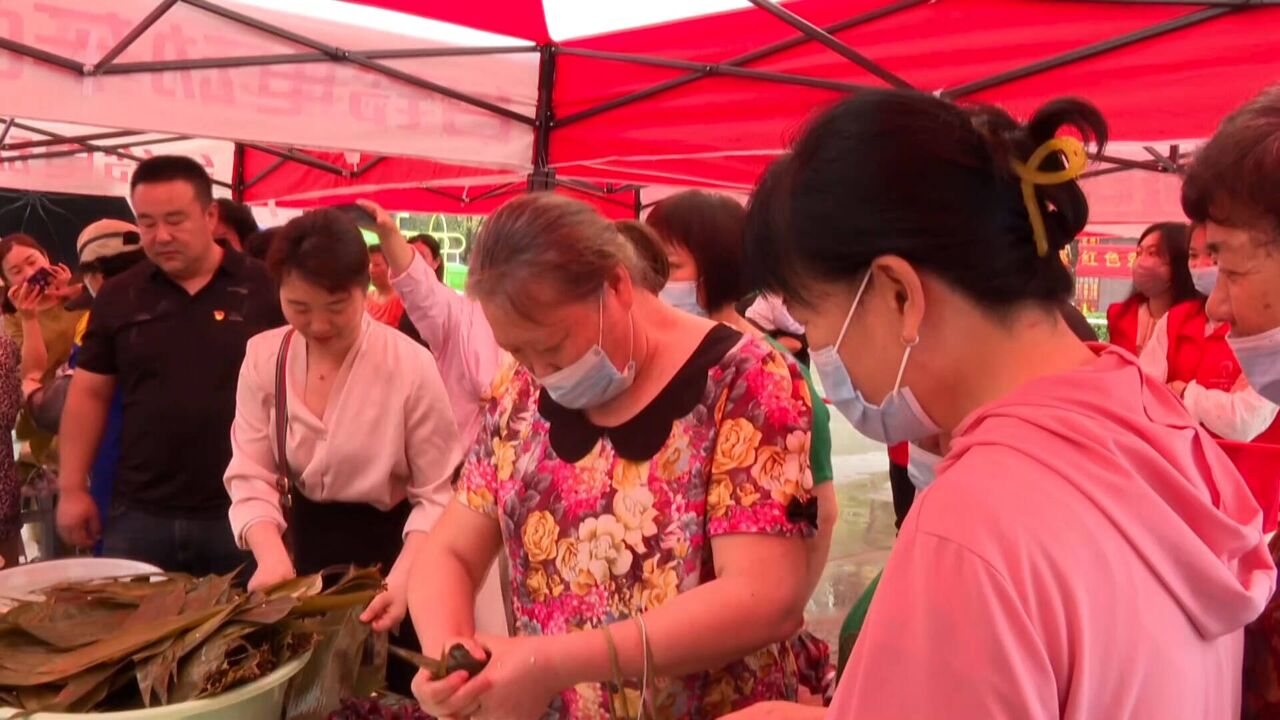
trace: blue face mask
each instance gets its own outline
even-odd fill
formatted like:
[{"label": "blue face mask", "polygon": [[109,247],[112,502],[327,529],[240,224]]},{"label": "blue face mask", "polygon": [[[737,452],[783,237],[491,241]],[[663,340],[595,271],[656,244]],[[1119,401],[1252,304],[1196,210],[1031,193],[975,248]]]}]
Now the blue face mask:
[{"label": "blue face mask", "polygon": [[635,378],[634,347],[634,325],[630,314],[631,332],[631,357],[624,373],[618,370],[600,345],[603,338],[603,291],[600,300],[600,340],[577,361],[539,380],[554,401],[567,408],[581,410],[599,406],[615,398],[630,387]]},{"label": "blue face mask", "polygon": [[910,389],[901,386],[902,378],[914,343],[906,345],[894,387],[879,406],[868,402],[855,387],[838,353],[848,330],[855,311],[869,283],[870,277],[869,271],[859,289],[835,344],[812,351],[811,356],[815,369],[818,373],[828,400],[849,420],[858,431],[867,437],[890,445],[922,439],[940,433],[939,429],[921,408]]},{"label": "blue face mask", "polygon": [[701,317],[708,317],[707,312],[698,304],[698,289],[696,281],[672,281],[667,283],[659,293],[659,298],[667,304],[685,312]]},{"label": "blue face mask", "polygon": [[1266,332],[1242,338],[1235,337],[1233,333],[1226,338],[1235,355],[1249,384],[1257,393],[1271,402],[1280,404],[1280,327]]},{"label": "blue face mask", "polygon": [[1219,275],[1219,270],[1217,266],[1205,267],[1191,268],[1190,271],[1195,289],[1201,294],[1207,297],[1211,295],[1217,283]]},{"label": "blue face mask", "polygon": [[933,483],[936,478],[936,470],[943,458],[924,449],[912,443],[909,447],[908,476],[917,491],[923,490]]}]

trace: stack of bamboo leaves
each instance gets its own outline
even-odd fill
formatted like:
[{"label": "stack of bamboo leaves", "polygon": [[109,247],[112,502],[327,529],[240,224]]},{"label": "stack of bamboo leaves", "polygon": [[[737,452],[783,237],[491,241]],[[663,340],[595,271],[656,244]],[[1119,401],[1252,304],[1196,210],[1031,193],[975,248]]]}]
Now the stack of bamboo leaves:
[{"label": "stack of bamboo leaves", "polygon": [[325,591],[323,574],[295,578],[251,594],[232,586],[232,576],[212,576],[196,579],[181,573],[63,584],[44,591],[42,601],[19,603],[0,617],[0,704],[31,711],[88,712],[168,705],[210,696],[262,677],[290,659],[309,651],[335,615],[344,615],[367,604],[383,585],[378,570],[351,570]]}]

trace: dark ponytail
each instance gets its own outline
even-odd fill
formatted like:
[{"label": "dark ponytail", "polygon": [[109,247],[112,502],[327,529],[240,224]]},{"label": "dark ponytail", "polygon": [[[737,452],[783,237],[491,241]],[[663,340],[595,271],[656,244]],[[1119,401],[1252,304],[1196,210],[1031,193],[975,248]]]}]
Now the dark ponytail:
[{"label": "dark ponytail", "polygon": [[[1058,255],[1086,225],[1089,206],[1077,182],[1033,186],[1037,208],[1044,221],[1047,252],[1039,254],[1015,162],[1025,164],[1039,148],[1066,127],[1101,148],[1107,140],[1106,123],[1095,108],[1083,100],[1063,99],[1046,104],[1024,125],[996,107],[964,107],[915,91],[876,90],[862,92],[816,117],[796,144],[791,155],[774,164],[753,196],[747,234],[749,266],[758,284],[804,303],[808,277],[837,282],[854,281],[877,256],[896,255],[948,282],[976,301],[997,310],[1027,302],[1056,305],[1072,294],[1073,279]],[[1066,167],[1060,154],[1054,152],[1036,170],[1051,172]]]}]

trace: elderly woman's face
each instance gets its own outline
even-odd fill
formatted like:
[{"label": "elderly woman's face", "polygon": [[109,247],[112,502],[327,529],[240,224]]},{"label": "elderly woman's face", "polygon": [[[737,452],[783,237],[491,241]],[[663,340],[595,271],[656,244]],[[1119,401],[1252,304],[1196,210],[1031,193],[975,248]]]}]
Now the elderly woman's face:
[{"label": "elderly woman's face", "polygon": [[622,371],[631,359],[632,322],[629,315],[631,306],[630,287],[622,291],[612,285],[605,285],[601,295],[575,301],[556,300],[553,287],[534,288],[533,296],[546,299],[516,311],[508,302],[481,302],[498,344],[538,378],[544,378],[575,363],[598,343],[615,367]]}]

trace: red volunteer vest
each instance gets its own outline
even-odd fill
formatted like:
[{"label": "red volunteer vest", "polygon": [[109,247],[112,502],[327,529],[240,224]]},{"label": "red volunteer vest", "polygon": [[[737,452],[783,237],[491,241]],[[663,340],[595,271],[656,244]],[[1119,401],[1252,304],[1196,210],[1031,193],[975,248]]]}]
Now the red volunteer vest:
[{"label": "red volunteer vest", "polygon": [[[1167,382],[1181,382],[1188,383],[1195,379],[1208,389],[1229,390],[1233,386],[1241,371],[1225,341],[1226,328],[1221,328],[1221,350],[1225,350],[1225,357],[1209,358],[1206,354],[1213,343],[1205,335],[1208,318],[1204,313],[1204,300],[1192,300],[1175,305],[1166,316],[1168,335],[1167,361],[1168,365]],[[1222,359],[1230,360],[1227,366],[1220,364]],[[1202,376],[1209,382],[1201,381]]]},{"label": "red volunteer vest", "polygon": [[[1203,312],[1203,302],[1196,301],[1180,304],[1169,311],[1169,381],[1194,382],[1207,389],[1231,392],[1241,375],[1242,370],[1226,338],[1230,329],[1228,325],[1223,324],[1205,338],[1204,334],[1207,318]],[[1252,443],[1280,446],[1280,417]]]},{"label": "red volunteer vest", "polygon": [[1226,453],[1241,474],[1263,513],[1263,532],[1271,532],[1277,529],[1277,517],[1280,512],[1280,445],[1269,445],[1256,442],[1248,443],[1240,443],[1222,440],[1217,440],[1218,444]]},{"label": "red volunteer vest", "polygon": [[1110,344],[1123,349],[1133,354],[1137,354],[1137,341],[1139,308],[1145,303],[1145,299],[1136,295],[1123,302],[1111,305],[1107,310],[1109,339]]}]

